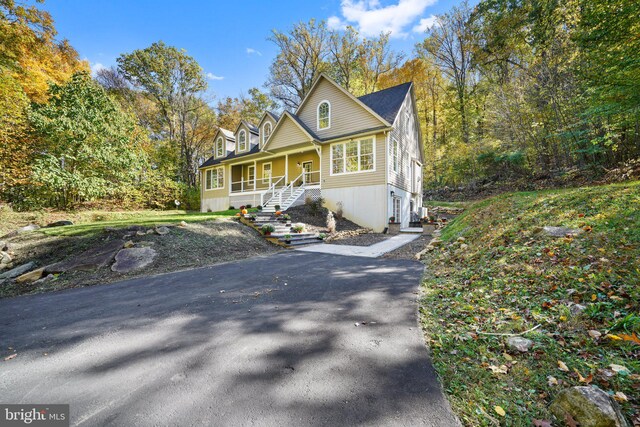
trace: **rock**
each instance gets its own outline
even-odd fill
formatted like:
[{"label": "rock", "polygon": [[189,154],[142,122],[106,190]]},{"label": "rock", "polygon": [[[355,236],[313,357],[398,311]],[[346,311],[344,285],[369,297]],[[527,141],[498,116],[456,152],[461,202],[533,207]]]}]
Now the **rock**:
[{"label": "rock", "polygon": [[35,262],[31,261],[30,262],[23,264],[8,271],[4,273],[0,274],[0,279],[11,279],[22,275],[27,272],[31,270],[36,266]]},{"label": "rock", "polygon": [[22,227],[16,230],[17,233],[20,234],[33,231],[40,229],[40,228],[38,225],[34,224],[29,224],[29,225]]},{"label": "rock", "polygon": [[575,304],[571,306],[570,309],[571,314],[575,316],[581,314],[586,308],[586,306],[579,304]]},{"label": "rock", "polygon": [[7,245],[6,241],[2,240],[0,240],[0,251],[6,251],[8,249],[8,245]]},{"label": "rock", "polygon": [[34,286],[36,284],[42,284],[50,281],[54,279],[56,277],[52,274],[49,274],[34,282]]},{"label": "rock", "polygon": [[463,244],[460,245],[460,249],[462,250],[466,250],[468,247],[468,245],[463,243]]},{"label": "rock", "polygon": [[595,386],[576,386],[561,391],[550,405],[549,409],[558,420],[564,421],[569,414],[581,427],[630,427],[630,424],[626,421],[617,404],[609,395],[599,388]]},{"label": "rock", "polygon": [[171,230],[167,227],[165,226],[155,227],[155,232],[159,235],[165,235],[169,233],[170,231]]},{"label": "rock", "polygon": [[457,242],[461,242],[462,243],[466,241],[467,240],[463,237],[458,237],[457,240]]},{"label": "rock", "polygon": [[12,258],[11,257],[7,252],[1,251],[0,252],[0,265],[4,265],[9,264],[12,262]]},{"label": "rock", "polygon": [[141,242],[136,242],[134,245],[134,247],[149,247],[154,245],[155,243],[156,242],[148,241],[139,241]]},{"label": "rock", "polygon": [[546,226],[542,229],[548,236],[555,237],[564,237],[568,235],[572,235],[574,236],[582,233],[584,231],[581,229],[573,229],[565,227]]},{"label": "rock", "polygon": [[129,240],[124,243],[123,248],[131,248],[135,245],[133,241]]},{"label": "rock", "polygon": [[111,267],[111,271],[124,273],[140,269],[152,263],[157,254],[157,253],[154,249],[147,247],[143,247],[139,248],[133,248],[123,249],[118,252],[115,258],[116,262]]},{"label": "rock", "polygon": [[153,234],[155,231],[152,229],[148,229],[146,232],[146,234]]},{"label": "rock", "polygon": [[60,273],[75,270],[91,270],[100,268],[110,264],[118,250],[123,249],[124,240],[116,239],[107,242],[97,247],[89,249],[70,259],[59,262],[45,267],[45,274],[54,273]]},{"label": "rock", "polygon": [[18,284],[29,283],[39,280],[43,276],[45,269],[44,267],[37,269],[21,275],[15,279]]},{"label": "rock", "polygon": [[179,224],[180,227],[186,227],[187,225],[188,224],[184,221],[181,221]]},{"label": "rock", "polygon": [[506,342],[508,348],[512,350],[516,350],[520,352],[527,352],[532,345],[533,345],[533,341],[522,337],[515,336],[513,337],[509,337]]},{"label": "rock", "polygon": [[68,226],[73,225],[73,222],[69,220],[60,220],[62,221],[57,221],[46,225],[47,228],[53,227]]},{"label": "rock", "polygon": [[137,236],[145,236],[146,234],[146,232],[141,230],[138,230],[136,233]]},{"label": "rock", "polygon": [[435,247],[443,245],[442,244],[442,240],[433,238],[428,244]]}]

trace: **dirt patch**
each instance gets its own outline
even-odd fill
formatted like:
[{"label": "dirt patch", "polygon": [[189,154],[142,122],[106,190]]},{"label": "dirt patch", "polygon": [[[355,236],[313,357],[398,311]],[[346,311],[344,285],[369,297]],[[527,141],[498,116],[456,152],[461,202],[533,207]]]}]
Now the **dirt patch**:
[{"label": "dirt patch", "polygon": [[[301,222],[321,229],[326,230],[326,218],[329,211],[327,208],[321,208],[315,211],[307,204],[288,208],[286,212],[289,216],[290,214],[293,222]],[[362,227],[343,217],[340,219],[336,218],[336,231],[349,231],[361,229]]]},{"label": "dirt patch", "polygon": [[342,237],[339,237],[334,240],[325,241],[328,244],[342,245],[359,246],[369,246],[386,240],[392,236],[379,233],[364,233],[362,234],[354,235]]},{"label": "dirt patch", "polygon": [[202,222],[189,224],[185,227],[171,227],[169,234],[162,236],[155,234],[137,235],[135,231],[119,230],[92,235],[87,237],[49,236],[37,231],[20,235],[8,240],[15,266],[34,260],[38,268],[67,259],[83,251],[113,239],[131,240],[138,246],[149,246],[157,252],[154,261],[143,269],[128,273],[116,273],[107,267],[91,271],[71,271],[57,275],[54,280],[38,284],[17,284],[11,281],[0,285],[0,297],[6,297],[113,282],[125,279],[209,265],[277,252],[280,248],[267,242],[257,233],[233,220],[219,220]]},{"label": "dirt patch", "polygon": [[429,235],[421,235],[420,237],[413,241],[395,250],[390,252],[383,255],[383,258],[400,259],[404,259],[415,260],[415,255],[426,247],[433,237]]}]

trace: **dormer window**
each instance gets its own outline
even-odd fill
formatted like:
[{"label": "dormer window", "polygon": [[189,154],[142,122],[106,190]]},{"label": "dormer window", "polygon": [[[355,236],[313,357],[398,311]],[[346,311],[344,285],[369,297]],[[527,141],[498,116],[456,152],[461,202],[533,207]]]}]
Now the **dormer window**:
[{"label": "dormer window", "polygon": [[272,131],[272,126],[270,122],[266,122],[263,127],[262,140],[262,144],[264,145],[270,136]]},{"label": "dormer window", "polygon": [[224,155],[224,142],[222,137],[220,137],[216,140],[215,151],[215,155],[217,158],[225,156]]},{"label": "dormer window", "polygon": [[317,116],[317,129],[322,130],[330,128],[330,105],[329,101],[323,101],[318,105]]},{"label": "dormer window", "polygon": [[246,132],[245,130],[241,130],[239,134],[238,143],[238,150],[239,152],[246,151],[247,147]]}]

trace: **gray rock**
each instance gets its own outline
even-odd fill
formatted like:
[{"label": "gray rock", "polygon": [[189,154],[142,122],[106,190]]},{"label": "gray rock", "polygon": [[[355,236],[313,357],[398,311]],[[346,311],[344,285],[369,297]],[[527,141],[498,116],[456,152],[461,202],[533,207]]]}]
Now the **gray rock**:
[{"label": "gray rock", "polygon": [[509,337],[506,342],[508,348],[512,350],[516,350],[520,352],[527,352],[532,345],[533,345],[533,341],[522,337],[515,336],[513,337]]},{"label": "gray rock", "polygon": [[34,282],[34,284],[43,284],[47,282],[52,281],[55,277],[53,274],[49,274]]},{"label": "gray rock", "polygon": [[115,239],[107,242],[97,247],[92,248],[68,259],[45,267],[44,274],[61,273],[74,270],[91,270],[104,267],[111,263],[118,251],[123,247],[124,241],[119,239]]},{"label": "gray rock", "polygon": [[125,248],[130,248],[134,246],[135,245],[133,241],[129,240],[125,242],[123,246]]},{"label": "gray rock", "polygon": [[2,240],[0,240],[0,251],[6,251],[8,249],[8,245],[6,241]]},{"label": "gray rock", "polygon": [[62,221],[57,221],[46,225],[47,228],[53,227],[68,226],[73,225],[73,222],[69,220],[60,220]]},{"label": "gray rock", "polygon": [[167,227],[165,226],[155,227],[155,232],[159,235],[165,235],[169,233],[170,231],[171,230]]},{"label": "gray rock", "polygon": [[36,266],[35,262],[31,261],[26,263],[12,269],[4,273],[0,274],[0,279],[10,279],[18,277],[31,270]]},{"label": "gray rock", "polygon": [[12,262],[12,258],[11,257],[7,252],[1,251],[0,252],[0,265],[4,265],[8,264]]},{"label": "gray rock", "polygon": [[581,314],[586,308],[586,306],[579,304],[575,304],[571,306],[570,309],[571,314],[575,316]]},{"label": "gray rock", "polygon": [[34,282],[42,278],[42,277],[44,273],[44,267],[25,273],[21,275],[15,279],[17,283],[21,284]]},{"label": "gray rock", "polygon": [[584,231],[581,229],[574,229],[566,227],[546,226],[542,228],[546,235],[553,237],[564,237],[568,235],[573,235],[573,236],[581,234]]},{"label": "gray rock", "polygon": [[581,427],[630,427],[630,424],[626,421],[617,404],[609,395],[599,388],[595,386],[577,386],[563,390],[556,396],[549,409],[557,419],[564,422],[568,413]]},{"label": "gray rock", "polygon": [[141,242],[136,242],[134,245],[134,247],[149,247],[155,245],[155,242],[149,241],[139,241]]},{"label": "gray rock", "polygon": [[116,262],[111,267],[111,271],[124,273],[140,269],[152,263],[157,254],[157,253],[154,249],[147,247],[120,249],[115,258]]},{"label": "gray rock", "polygon": [[36,224],[29,224],[29,225],[22,227],[16,230],[17,233],[20,234],[33,231],[40,229],[40,228],[41,227]]}]

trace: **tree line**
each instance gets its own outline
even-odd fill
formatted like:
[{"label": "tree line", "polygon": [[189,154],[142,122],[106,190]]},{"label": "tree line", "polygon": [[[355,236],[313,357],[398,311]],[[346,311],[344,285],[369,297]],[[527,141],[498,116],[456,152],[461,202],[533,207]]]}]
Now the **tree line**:
[{"label": "tree line", "polygon": [[167,208],[178,198],[186,208],[199,209],[198,165],[212,154],[213,136],[219,127],[234,129],[244,119],[256,124],[265,110],[295,109],[320,73],[326,73],[357,96],[409,81],[414,81],[426,156],[425,185],[432,187],[461,184],[486,179],[505,181],[551,174],[571,168],[599,171],[640,154],[640,3],[630,0],[484,0],[472,8],[465,2],[440,16],[411,53],[393,51],[388,32],[372,38],[362,37],[355,28],[329,29],[324,21],[299,22],[286,31],[274,30],[268,39],[278,48],[263,89],[251,88],[243,95],[215,100],[200,64],[184,50],[160,42],[119,56],[115,67],[92,73],[67,40],[58,41],[52,17],[35,6],[24,6],[12,0],[0,0],[0,159],[0,198],[18,209],[95,206]]}]

